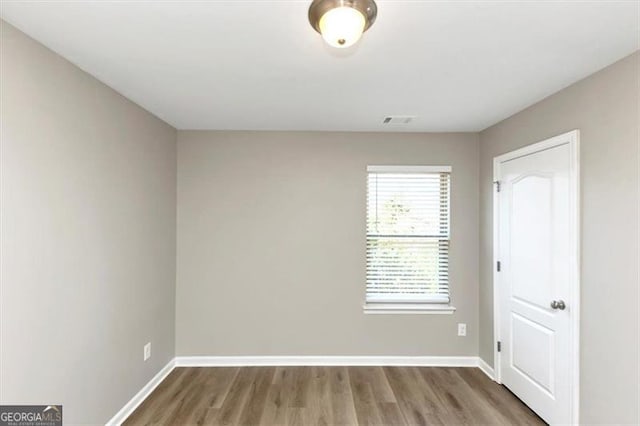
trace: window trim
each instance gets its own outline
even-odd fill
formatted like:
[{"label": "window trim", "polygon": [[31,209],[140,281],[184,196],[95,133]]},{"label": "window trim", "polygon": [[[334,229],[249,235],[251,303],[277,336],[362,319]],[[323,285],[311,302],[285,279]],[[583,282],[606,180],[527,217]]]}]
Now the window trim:
[{"label": "window trim", "polygon": [[[449,315],[454,313],[456,309],[451,303],[451,294],[448,302],[411,302],[401,301],[397,302],[387,301],[376,302],[367,300],[365,295],[365,301],[362,307],[365,314],[441,314]],[[367,165],[367,174],[379,172],[380,173],[452,173],[452,166],[427,166],[381,165]],[[449,201],[449,216],[451,213],[451,201]],[[449,243],[451,240],[451,232],[449,232]]]},{"label": "window trim", "polygon": [[399,173],[452,173],[452,166],[409,166],[387,165],[371,165],[367,167],[367,172],[376,172]]},{"label": "window trim", "polygon": [[442,303],[365,303],[363,305],[363,312],[366,314],[453,314],[456,310],[456,308],[450,304]]}]

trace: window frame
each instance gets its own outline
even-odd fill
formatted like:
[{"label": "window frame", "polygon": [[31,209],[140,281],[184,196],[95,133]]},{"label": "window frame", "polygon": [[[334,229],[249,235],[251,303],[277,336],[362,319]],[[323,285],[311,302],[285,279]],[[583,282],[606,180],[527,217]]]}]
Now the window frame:
[{"label": "window frame", "polygon": [[[449,302],[431,302],[427,301],[413,302],[404,301],[394,302],[390,301],[378,302],[367,300],[367,291],[365,288],[365,301],[363,305],[364,314],[453,314],[456,309],[451,303],[451,296],[450,287],[448,281],[449,298]],[[452,166],[427,166],[379,165],[368,165],[366,171],[366,188],[365,192],[368,198],[369,192],[368,181],[371,173],[449,173],[448,215],[449,224],[448,242],[450,248],[451,236],[451,200]],[[369,237],[368,230],[365,226],[365,234],[367,241]],[[447,252],[447,260],[451,259],[449,249]],[[365,212],[365,222],[368,221],[368,212]],[[368,265],[364,268],[368,273]]]}]

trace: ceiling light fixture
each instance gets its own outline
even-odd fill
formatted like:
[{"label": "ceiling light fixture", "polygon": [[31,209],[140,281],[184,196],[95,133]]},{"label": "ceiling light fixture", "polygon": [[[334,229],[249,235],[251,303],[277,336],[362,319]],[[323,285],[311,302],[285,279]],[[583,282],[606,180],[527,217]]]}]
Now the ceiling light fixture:
[{"label": "ceiling light fixture", "polygon": [[339,48],[345,48],[353,45],[360,39],[363,33],[372,25],[376,18],[377,12],[377,7],[374,0],[313,0],[309,10],[309,20],[313,28],[320,33],[326,42],[331,46]]}]

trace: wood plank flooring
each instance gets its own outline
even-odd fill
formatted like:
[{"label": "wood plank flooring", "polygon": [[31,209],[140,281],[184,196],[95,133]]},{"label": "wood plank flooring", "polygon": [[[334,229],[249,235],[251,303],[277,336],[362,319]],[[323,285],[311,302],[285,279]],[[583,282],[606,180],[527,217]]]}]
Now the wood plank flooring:
[{"label": "wood plank flooring", "polygon": [[505,388],[492,382],[478,368],[358,367],[271,367],[203,368],[188,367],[175,369],[138,408],[124,425],[405,425],[445,424],[450,425],[482,424],[487,425],[540,425],[545,423]]}]

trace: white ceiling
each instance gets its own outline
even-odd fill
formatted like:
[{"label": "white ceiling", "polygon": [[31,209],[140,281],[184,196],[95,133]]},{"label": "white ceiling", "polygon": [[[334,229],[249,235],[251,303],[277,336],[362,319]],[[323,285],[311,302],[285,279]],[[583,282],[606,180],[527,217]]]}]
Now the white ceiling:
[{"label": "white ceiling", "polygon": [[[378,1],[379,18],[357,46],[346,52],[328,48],[306,20],[309,1],[92,1],[42,2],[1,0],[1,17],[140,105],[180,129],[311,130],[384,131],[478,131],[639,49],[639,1],[590,1]],[[414,115],[417,119],[405,126],[384,126],[381,121],[385,115]]]}]

